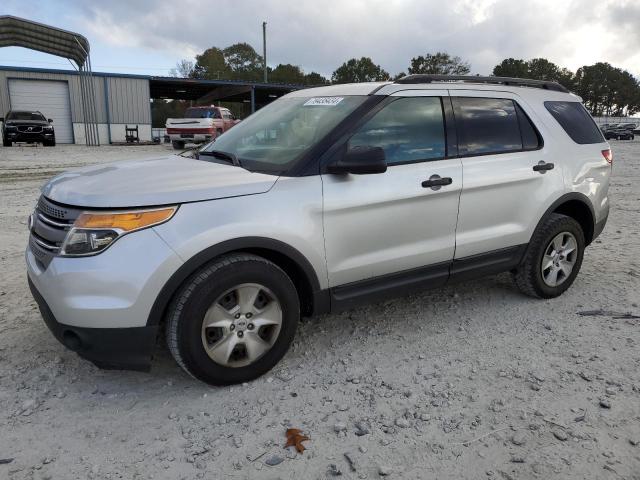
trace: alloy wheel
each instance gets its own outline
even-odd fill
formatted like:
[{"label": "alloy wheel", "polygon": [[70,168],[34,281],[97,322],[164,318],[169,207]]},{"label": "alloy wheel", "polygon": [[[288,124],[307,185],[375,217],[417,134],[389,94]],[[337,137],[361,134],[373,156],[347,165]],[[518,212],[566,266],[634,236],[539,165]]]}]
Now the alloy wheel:
[{"label": "alloy wheel", "polygon": [[574,235],[568,232],[561,232],[553,238],[546,248],[542,257],[541,268],[542,277],[545,284],[551,287],[555,287],[560,285],[566,281],[570,276],[578,258],[577,241]]},{"label": "alloy wheel", "polygon": [[232,287],[217,298],[207,310],[202,323],[202,342],[206,352],[211,359],[218,364],[227,367],[244,367],[257,361],[271,349],[277,339],[282,326],[283,316],[282,308],[276,296],[265,286],[253,283],[246,283]]}]

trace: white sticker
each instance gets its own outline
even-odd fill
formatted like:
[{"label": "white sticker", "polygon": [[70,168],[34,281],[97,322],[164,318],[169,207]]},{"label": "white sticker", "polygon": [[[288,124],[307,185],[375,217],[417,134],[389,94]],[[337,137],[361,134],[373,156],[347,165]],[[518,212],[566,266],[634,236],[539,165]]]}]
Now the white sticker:
[{"label": "white sticker", "polygon": [[306,101],[303,105],[306,106],[334,106],[340,103],[343,99],[343,97],[314,97]]}]

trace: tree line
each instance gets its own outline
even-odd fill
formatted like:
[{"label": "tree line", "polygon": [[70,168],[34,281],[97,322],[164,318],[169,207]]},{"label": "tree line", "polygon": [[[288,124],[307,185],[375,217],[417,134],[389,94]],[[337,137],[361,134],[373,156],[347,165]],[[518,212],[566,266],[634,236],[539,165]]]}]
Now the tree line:
[{"label": "tree line", "polygon": [[582,97],[584,103],[593,116],[627,116],[640,112],[640,85],[638,81],[630,72],[613,66],[606,62],[600,62],[579,68],[575,73],[543,58],[537,58],[526,61],[521,59],[507,58],[493,68],[493,75],[557,81],[571,91]]},{"label": "tree line", "polygon": [[[262,56],[248,43],[238,43],[222,49],[213,46],[195,57],[195,62],[188,60],[182,60],[177,63],[176,67],[170,70],[170,75],[176,77],[203,79],[217,79],[238,80],[258,82],[263,80],[264,69]],[[404,71],[392,76],[369,57],[362,57],[358,59],[353,58],[345,62],[333,72],[330,79],[316,72],[305,73],[299,66],[290,64],[278,64],[275,68],[267,67],[268,81],[274,83],[282,83],[300,85],[315,85],[377,81],[400,78],[405,75]],[[407,70],[409,74],[420,73],[455,74],[462,75],[470,73],[470,64],[458,57],[441,52],[412,58]]]},{"label": "tree line", "polygon": [[[573,72],[544,58],[536,58],[528,60],[507,58],[494,67],[491,75],[556,81],[582,97],[586,106],[594,116],[626,116],[640,112],[640,83],[631,73],[605,62],[584,66]],[[268,82],[313,86],[329,84],[376,81],[397,79],[407,74],[469,75],[471,71],[470,62],[444,52],[437,52],[413,57],[405,71],[392,75],[369,57],[353,58],[346,61],[335,70],[329,79],[316,72],[305,73],[298,65],[281,64],[268,68]],[[263,57],[248,43],[238,43],[225,48],[211,47],[195,57],[195,62],[182,59],[170,73],[172,76],[202,79],[227,79],[259,82],[263,80]]]}]

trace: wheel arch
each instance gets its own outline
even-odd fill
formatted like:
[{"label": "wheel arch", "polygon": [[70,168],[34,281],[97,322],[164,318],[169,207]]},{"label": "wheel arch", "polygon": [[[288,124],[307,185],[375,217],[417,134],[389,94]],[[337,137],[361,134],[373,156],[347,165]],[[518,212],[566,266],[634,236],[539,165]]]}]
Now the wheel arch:
[{"label": "wheel arch", "polygon": [[321,290],[317,275],[310,262],[298,250],[283,242],[269,238],[259,237],[245,237],[222,242],[207,248],[188,259],[168,280],[158,294],[147,319],[147,325],[159,325],[163,320],[167,309],[174,296],[185,280],[201,267],[214,259],[227,254],[240,252],[249,253],[263,257],[277,265],[289,275],[297,289],[303,316],[329,312],[329,298],[325,290]]},{"label": "wheel arch", "polygon": [[592,241],[594,237],[596,219],[594,209],[588,197],[582,193],[576,192],[572,192],[564,195],[559,198],[549,206],[536,226],[536,230],[540,227],[549,216],[554,213],[562,214],[570,217],[577,221],[581,226],[585,236],[585,245],[589,245]]}]

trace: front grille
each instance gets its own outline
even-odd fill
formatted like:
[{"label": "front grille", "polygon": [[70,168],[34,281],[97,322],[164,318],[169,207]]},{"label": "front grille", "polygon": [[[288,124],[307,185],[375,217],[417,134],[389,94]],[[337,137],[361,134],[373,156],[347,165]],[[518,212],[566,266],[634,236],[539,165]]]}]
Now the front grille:
[{"label": "front grille", "polygon": [[79,209],[58,204],[42,196],[41,196],[38,202],[33,215],[33,223],[31,229],[30,245],[32,251],[36,257],[43,265],[45,269],[54,257],[59,254],[61,248],[66,235],[81,212]]},{"label": "front grille", "polygon": [[36,209],[41,211],[43,213],[49,215],[58,219],[65,219],[68,212],[66,208],[58,206],[54,204],[48,200],[43,196],[41,196],[38,202]]},{"label": "front grille", "polygon": [[43,129],[41,126],[18,126],[17,128],[18,132],[23,133],[42,133]]}]

